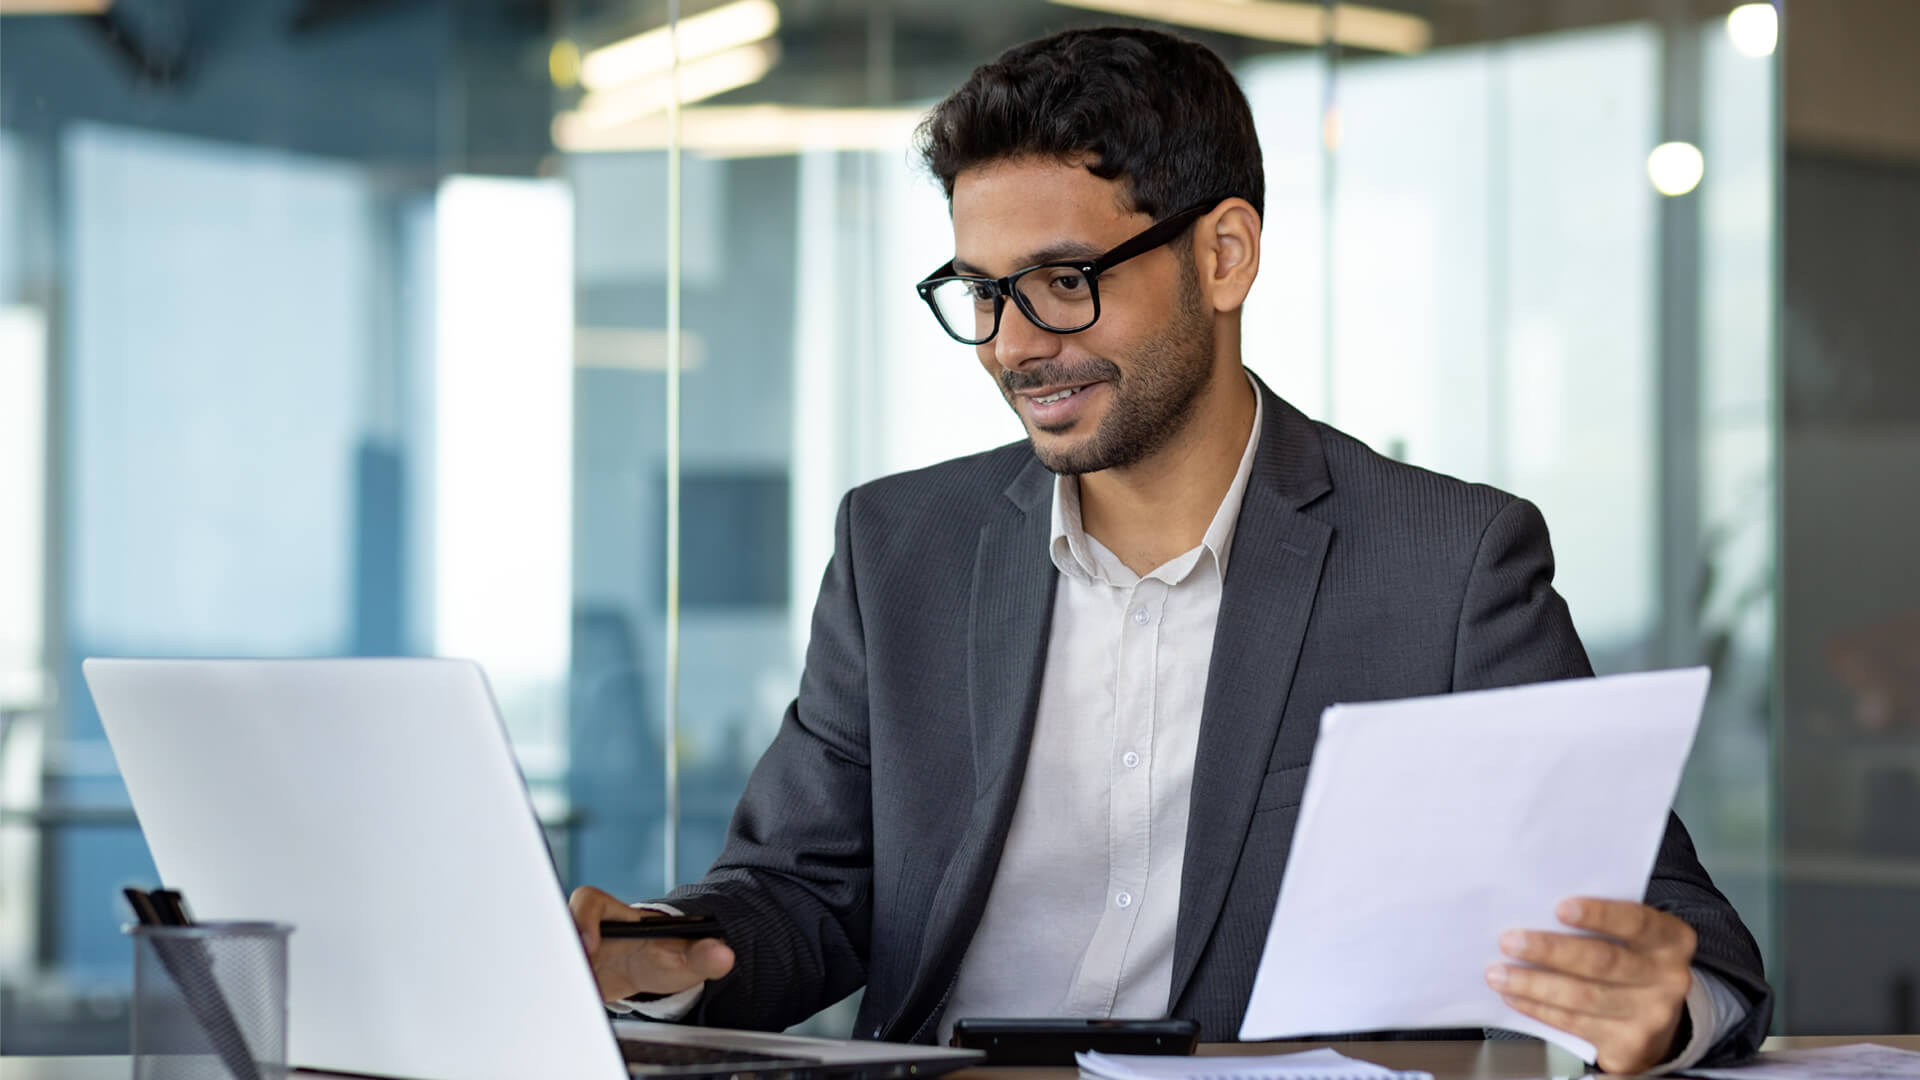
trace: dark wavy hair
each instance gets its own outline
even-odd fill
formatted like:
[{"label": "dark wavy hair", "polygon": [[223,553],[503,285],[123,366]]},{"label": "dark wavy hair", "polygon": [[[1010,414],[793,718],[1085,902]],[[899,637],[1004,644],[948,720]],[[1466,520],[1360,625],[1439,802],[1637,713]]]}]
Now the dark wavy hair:
[{"label": "dark wavy hair", "polygon": [[1037,156],[1069,160],[1091,155],[1090,171],[1101,178],[1123,180],[1135,211],[1160,219],[1207,200],[1238,196],[1263,214],[1264,178],[1260,148],[1247,99],[1220,57],[1201,44],[1146,28],[1108,27],[1065,31],[1012,48],[977,70],[921,122],[916,144],[929,170],[940,179],[949,199],[960,171],[1010,158]]}]

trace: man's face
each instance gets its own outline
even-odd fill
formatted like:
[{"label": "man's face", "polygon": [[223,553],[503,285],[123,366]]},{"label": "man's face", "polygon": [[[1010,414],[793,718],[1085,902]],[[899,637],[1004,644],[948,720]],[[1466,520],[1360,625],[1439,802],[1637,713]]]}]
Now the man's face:
[{"label": "man's face", "polygon": [[[1100,318],[1088,330],[1060,335],[1038,328],[1009,299],[994,339],[975,348],[980,361],[1021,419],[1041,463],[1056,473],[1076,474],[1134,465],[1163,447],[1184,425],[1189,408],[1206,384],[1213,363],[1214,325],[1190,260],[1177,253],[1191,245],[1190,233],[1168,245],[1128,260],[1097,278]],[[963,171],[956,177],[951,204],[958,272],[1000,277],[1039,263],[1096,257],[1152,225],[1154,219],[1128,209],[1120,182],[1100,179],[1081,166],[1049,160],[1017,159]]]}]

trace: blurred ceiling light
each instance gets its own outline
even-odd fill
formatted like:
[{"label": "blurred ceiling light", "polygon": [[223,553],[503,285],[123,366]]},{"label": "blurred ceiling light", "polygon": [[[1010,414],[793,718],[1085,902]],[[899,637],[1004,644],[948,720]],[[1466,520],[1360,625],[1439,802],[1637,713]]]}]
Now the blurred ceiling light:
[{"label": "blurred ceiling light", "polygon": [[[1326,39],[1326,9],[1321,3],[1292,0],[1051,0],[1056,4],[1271,41],[1320,46]],[[1332,39],[1340,45],[1408,55],[1426,50],[1432,42],[1432,25],[1426,18],[1343,1],[1332,13]]]},{"label": "blurred ceiling light", "polygon": [[[697,107],[681,111],[681,147],[708,157],[729,158],[795,154],[810,150],[829,150],[898,152],[906,147],[924,112],[913,109],[845,109],[768,105]],[[594,127],[581,123],[577,114],[565,113],[554,119],[554,143],[565,152],[660,150],[668,146],[669,128],[666,116],[656,114],[616,128]]]},{"label": "blurred ceiling light", "polygon": [[112,6],[113,0],[0,0],[0,15],[55,15],[100,14]]},{"label": "blurred ceiling light", "polygon": [[1778,15],[1772,3],[1743,3],[1728,14],[1726,24],[1727,32],[1736,50],[1745,56],[1757,58],[1774,54],[1778,38]]},{"label": "blurred ceiling light", "polygon": [[669,70],[674,64],[676,45],[681,65],[769,38],[780,26],[780,13],[773,0],[737,0],[678,21],[677,41],[669,27],[661,27],[588,52],[580,63],[579,82],[590,91],[607,90]]},{"label": "blurred ceiling light", "polygon": [[765,76],[779,58],[779,46],[770,41],[741,47],[680,66],[676,74],[670,71],[604,91],[588,93],[577,109],[562,116],[574,116],[578,124],[591,128],[613,129],[665,111],[673,100],[677,83],[679,103],[685,106],[752,83]]},{"label": "blurred ceiling light", "polygon": [[1704,159],[1700,150],[1691,144],[1683,142],[1669,142],[1656,147],[1650,154],[1647,162],[1648,174],[1656,190],[1667,196],[1685,195],[1697,187],[1704,175]]}]

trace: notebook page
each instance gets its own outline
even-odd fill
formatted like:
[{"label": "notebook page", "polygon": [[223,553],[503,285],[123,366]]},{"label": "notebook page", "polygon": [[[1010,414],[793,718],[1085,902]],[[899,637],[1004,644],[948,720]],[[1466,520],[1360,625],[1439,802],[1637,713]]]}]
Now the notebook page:
[{"label": "notebook page", "polygon": [[1329,1048],[1288,1054],[1251,1057],[1213,1057],[1157,1055],[1111,1055],[1094,1052],[1075,1054],[1083,1076],[1101,1080],[1433,1080],[1430,1073],[1397,1071],[1344,1055]]}]

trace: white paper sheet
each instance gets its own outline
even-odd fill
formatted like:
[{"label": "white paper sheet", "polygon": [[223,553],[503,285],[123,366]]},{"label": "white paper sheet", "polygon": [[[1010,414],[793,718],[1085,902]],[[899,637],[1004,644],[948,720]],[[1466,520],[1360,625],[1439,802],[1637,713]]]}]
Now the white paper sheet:
[{"label": "white paper sheet", "polygon": [[1092,1051],[1075,1054],[1082,1076],[1094,1080],[1417,1080],[1432,1080],[1431,1074],[1423,1072],[1402,1072],[1350,1057],[1329,1048],[1278,1055],[1248,1057],[1149,1055],[1109,1055]]},{"label": "white paper sheet", "polygon": [[1383,1029],[1497,1027],[1538,1035],[1592,1062],[1593,1045],[1511,1010],[1485,982],[1485,967],[1502,959],[1497,938],[1507,928],[1565,930],[1553,913],[1558,902],[1573,895],[1641,901],[1706,697],[1708,671],[1695,668],[1334,708],[1325,712],[1275,913],[1240,1036],[1252,1040]]},{"label": "white paper sheet", "polygon": [[1822,1080],[1826,1078],[1853,1080],[1873,1080],[1877,1078],[1920,1078],[1920,1054],[1870,1043],[1857,1043],[1840,1046],[1762,1053],[1745,1065],[1736,1067],[1686,1070],[1686,1075],[1724,1080]]}]

